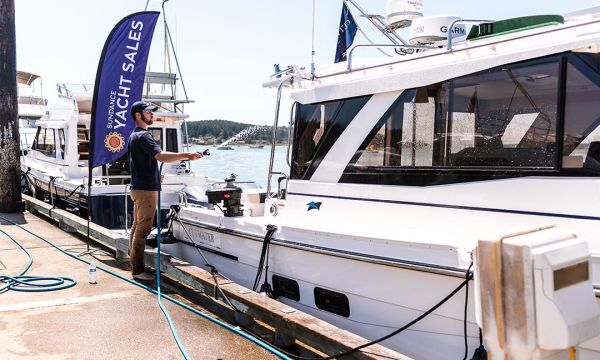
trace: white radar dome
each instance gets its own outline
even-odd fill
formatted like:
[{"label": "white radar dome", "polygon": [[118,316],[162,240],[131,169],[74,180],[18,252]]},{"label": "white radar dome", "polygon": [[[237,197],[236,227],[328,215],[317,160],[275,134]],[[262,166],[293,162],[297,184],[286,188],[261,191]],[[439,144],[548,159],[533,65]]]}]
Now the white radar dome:
[{"label": "white radar dome", "polygon": [[457,42],[464,41],[468,35],[465,24],[460,23],[456,24],[450,30],[449,27],[453,21],[462,19],[460,17],[445,15],[441,15],[439,16],[431,16],[419,18],[414,20],[411,25],[409,35],[409,42],[414,45],[426,45],[441,46],[445,45],[448,37],[448,32],[451,31],[453,42]]},{"label": "white radar dome", "polygon": [[403,28],[409,26],[413,20],[423,16],[422,9],[422,0],[387,0],[387,6],[386,17],[389,29],[394,29]]}]

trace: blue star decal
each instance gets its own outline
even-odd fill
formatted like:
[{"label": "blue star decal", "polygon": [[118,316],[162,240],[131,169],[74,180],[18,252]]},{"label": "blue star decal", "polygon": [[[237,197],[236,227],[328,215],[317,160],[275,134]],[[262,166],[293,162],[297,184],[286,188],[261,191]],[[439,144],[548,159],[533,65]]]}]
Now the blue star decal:
[{"label": "blue star decal", "polygon": [[321,207],[322,202],[311,202],[307,203],[308,208],[307,211],[314,210],[312,209],[320,210],[320,205]]}]

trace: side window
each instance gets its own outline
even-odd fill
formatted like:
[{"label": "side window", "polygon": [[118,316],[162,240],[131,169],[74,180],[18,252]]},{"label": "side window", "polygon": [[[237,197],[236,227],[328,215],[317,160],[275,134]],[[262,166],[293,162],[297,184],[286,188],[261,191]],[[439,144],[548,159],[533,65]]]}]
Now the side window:
[{"label": "side window", "polygon": [[162,149],[163,149],[162,134],[162,128],[149,128],[148,130],[152,135],[154,139],[159,145],[161,148]]},{"label": "side window", "polygon": [[166,131],[166,151],[173,152],[178,152],[177,135],[177,129],[173,129],[167,128]]},{"label": "side window", "polygon": [[39,150],[39,148],[38,144],[42,143],[43,145],[43,140],[44,132],[43,132],[41,127],[38,127],[37,130],[34,140],[31,146],[31,150]]},{"label": "side window", "polygon": [[65,145],[65,138],[64,129],[58,129],[57,131],[58,133],[60,150],[59,154],[60,154],[62,159],[64,159]]},{"label": "side window", "polygon": [[46,128],[41,130],[45,135],[43,136],[44,142],[39,142],[37,147],[40,152],[49,157],[55,157],[55,129]]},{"label": "side window", "polygon": [[486,73],[469,76],[453,80],[450,85],[452,90],[447,135],[447,166],[500,168],[556,168],[556,128],[558,107],[559,61],[549,63],[522,67],[507,66],[495,69]]},{"label": "side window", "polygon": [[308,105],[299,104],[296,113],[295,145],[293,153],[291,177],[295,179],[309,179],[331,147],[337,139],[370,98],[369,96],[355,98]]},{"label": "side window", "polygon": [[345,170],[341,182],[400,184],[411,183],[402,174],[411,169],[420,170],[414,176],[426,177],[430,173],[433,183],[438,183],[440,173],[422,172],[426,170],[444,170],[444,174],[463,170],[482,171],[513,171],[549,169],[557,168],[556,134],[559,90],[560,60],[554,60],[527,66],[519,65],[509,65],[421,88],[406,90],[371,132],[357,151]]},{"label": "side window", "polygon": [[[382,167],[429,167],[440,164],[434,153],[434,147],[437,137],[435,132],[436,124],[444,120],[436,118],[436,108],[445,108],[447,90],[440,84],[433,86],[412,90],[405,91],[399,99],[379,122],[368,138],[369,139],[356,153],[350,165],[358,168],[371,166]],[[439,115],[444,114],[443,110],[438,112]]]},{"label": "side window", "polygon": [[582,169],[593,174],[600,174],[600,101],[600,56],[587,54],[569,55],[569,62],[567,66],[566,81],[564,138],[563,149],[563,168]]}]

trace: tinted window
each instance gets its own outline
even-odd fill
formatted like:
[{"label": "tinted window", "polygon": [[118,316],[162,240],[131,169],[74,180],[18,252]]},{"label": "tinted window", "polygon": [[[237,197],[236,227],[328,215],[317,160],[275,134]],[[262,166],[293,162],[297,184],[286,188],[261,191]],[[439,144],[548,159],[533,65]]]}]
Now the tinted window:
[{"label": "tinted window", "polygon": [[559,62],[550,63],[517,68],[505,67],[482,74],[462,78],[451,82],[452,93],[447,134],[447,166],[509,167],[552,168],[556,163],[556,133],[559,74]]},{"label": "tinted window", "polygon": [[295,179],[309,179],[320,162],[343,131],[369,99],[369,96],[315,104],[298,105],[296,115],[295,138],[291,173],[291,177]]},{"label": "tinted window", "polygon": [[581,54],[569,56],[569,62],[567,66],[565,104],[565,127],[563,151],[563,168],[583,168],[587,171],[594,173],[600,173],[600,74],[599,70],[600,64],[600,56]]},{"label": "tinted window", "polygon": [[299,301],[300,299],[299,285],[298,285],[297,281],[290,279],[277,275],[273,275],[272,277],[274,293],[278,296],[285,297],[295,301]]},{"label": "tinted window", "polygon": [[55,150],[54,129],[38,128],[38,130],[34,144],[32,146],[32,150],[36,150],[39,151],[45,155],[51,157],[55,157]]},{"label": "tinted window", "polygon": [[403,166],[416,167],[428,167],[440,165],[439,156],[434,156],[434,145],[438,143],[439,136],[436,136],[436,124],[446,121],[437,117],[446,114],[442,111],[436,111],[436,108],[446,108],[445,104],[447,91],[442,85],[434,85],[426,88],[405,91],[396,103],[392,106],[390,110],[380,121],[361,148],[357,151],[350,165],[357,167],[399,167]]},{"label": "tinted window", "polygon": [[[405,91],[399,99],[371,132],[345,170],[342,182],[402,184],[411,182],[401,175],[407,171],[420,170],[419,174],[410,172],[416,176],[427,177],[426,169],[437,171],[428,173],[437,179],[429,183],[444,183],[442,177],[455,171],[463,174],[467,171],[507,172],[555,169],[557,165],[556,136],[559,92],[560,62],[557,57],[550,61],[527,65],[504,66],[430,86]],[[454,177],[450,182],[461,181]],[[364,173],[363,179],[356,176]]]},{"label": "tinted window", "polygon": [[177,130],[175,129],[171,129],[167,128],[166,131],[166,151],[173,152],[178,152],[177,137]]},{"label": "tinted window", "polygon": [[348,317],[350,314],[349,301],[346,295],[341,293],[317,287],[314,290],[315,304],[319,309],[327,311],[341,316]]}]

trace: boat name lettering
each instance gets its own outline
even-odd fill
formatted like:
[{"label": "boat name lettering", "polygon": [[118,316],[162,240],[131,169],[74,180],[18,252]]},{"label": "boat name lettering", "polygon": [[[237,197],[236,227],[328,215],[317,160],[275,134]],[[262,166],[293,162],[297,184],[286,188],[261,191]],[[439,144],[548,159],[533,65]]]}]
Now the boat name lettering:
[{"label": "boat name lettering", "polygon": [[[113,129],[117,129],[125,126],[126,118],[129,106],[129,100],[132,80],[121,74],[119,80],[118,90],[111,90],[111,107],[114,107],[113,102],[113,93],[116,93],[116,104],[119,110],[115,113],[113,108],[112,113],[116,114],[116,117],[111,115],[111,111],[109,108],[109,122],[107,122],[107,128]],[[125,44],[127,51],[124,55],[125,58],[120,69],[125,73],[131,73],[135,70],[136,58],[138,52],[141,35],[144,25],[142,21],[131,21],[130,28],[127,39],[131,41]]]},{"label": "boat name lettering", "polygon": [[214,236],[213,234],[202,231],[195,229],[191,229],[191,235],[196,238],[198,238],[201,240],[206,241],[212,243],[214,243]]}]

